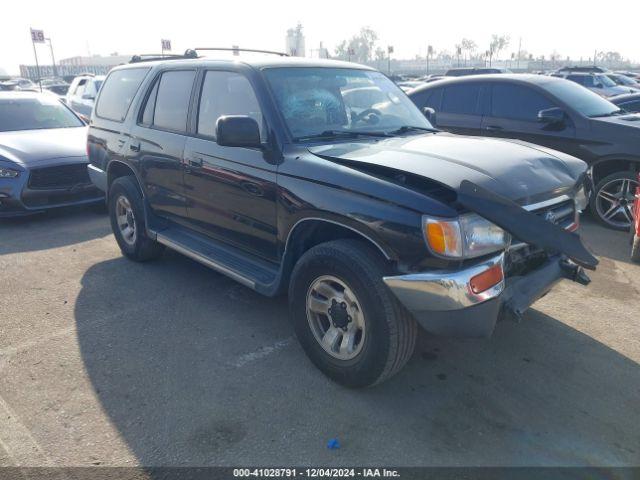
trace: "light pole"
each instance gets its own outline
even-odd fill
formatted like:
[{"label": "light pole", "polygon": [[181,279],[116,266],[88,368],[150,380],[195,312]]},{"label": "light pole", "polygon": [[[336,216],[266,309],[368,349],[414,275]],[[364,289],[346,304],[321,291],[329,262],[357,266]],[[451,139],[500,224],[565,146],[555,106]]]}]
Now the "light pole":
[{"label": "light pole", "polygon": [[52,43],[51,38],[47,37],[49,38],[45,38],[49,43],[52,60],[53,72],[53,76],[55,77],[59,76],[57,74],[57,70]]},{"label": "light pole", "polygon": [[388,46],[388,73],[390,76],[391,72],[391,55],[394,51],[394,47],[392,46]]}]

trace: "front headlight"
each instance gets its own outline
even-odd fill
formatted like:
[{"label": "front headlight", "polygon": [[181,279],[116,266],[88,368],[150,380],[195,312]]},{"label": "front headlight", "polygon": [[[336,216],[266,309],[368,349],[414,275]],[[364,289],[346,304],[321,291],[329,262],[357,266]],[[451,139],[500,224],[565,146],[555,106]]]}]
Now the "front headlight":
[{"label": "front headlight", "polygon": [[574,199],[576,209],[578,212],[582,212],[588,206],[589,200],[584,183],[576,192]]},{"label": "front headlight", "polygon": [[446,257],[459,258],[472,258],[481,256],[507,248],[511,241],[511,235],[501,228],[476,214],[466,214],[453,219],[442,219],[423,216],[423,229],[426,241],[429,247],[435,254]]},{"label": "front headlight", "polygon": [[13,178],[18,177],[20,173],[19,171],[6,168],[0,168],[0,178]]}]

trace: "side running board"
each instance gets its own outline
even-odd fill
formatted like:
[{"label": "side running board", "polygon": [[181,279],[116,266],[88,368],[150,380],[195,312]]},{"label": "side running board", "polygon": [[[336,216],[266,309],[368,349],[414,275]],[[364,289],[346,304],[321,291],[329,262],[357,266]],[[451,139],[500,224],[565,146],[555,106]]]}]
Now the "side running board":
[{"label": "side running board", "polygon": [[273,264],[224,244],[190,231],[186,231],[178,226],[174,226],[157,232],[150,231],[158,242],[237,281],[242,284],[259,292],[268,295],[275,293],[277,283],[279,279],[279,269]]}]

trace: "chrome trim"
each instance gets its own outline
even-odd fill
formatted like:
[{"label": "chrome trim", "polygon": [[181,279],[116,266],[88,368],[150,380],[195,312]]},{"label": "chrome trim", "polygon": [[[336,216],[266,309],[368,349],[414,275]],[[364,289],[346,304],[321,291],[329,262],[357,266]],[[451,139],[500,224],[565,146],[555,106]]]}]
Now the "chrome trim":
[{"label": "chrome trim", "polygon": [[391,260],[391,258],[383,248],[376,242],[371,238],[360,231],[354,228],[339,222],[318,217],[306,217],[296,222],[290,230],[288,234],[283,255],[286,255],[288,248],[290,239],[292,234],[297,226],[301,223],[307,221],[313,220],[325,222],[344,227],[360,235],[369,241],[378,248],[383,255],[387,260]]},{"label": "chrome trim", "polygon": [[383,281],[389,287],[404,306],[411,312],[438,311],[449,311],[467,308],[497,297],[502,293],[505,287],[504,279],[492,288],[478,294],[472,292],[469,285],[470,280],[477,275],[496,265],[504,266],[504,252],[489,259],[462,270],[441,270],[397,276],[383,277]]},{"label": "chrome trim", "polygon": [[107,172],[91,164],[88,164],[87,167],[88,174],[92,183],[102,191],[105,192],[107,191]]},{"label": "chrome trim", "polygon": [[555,197],[551,199],[536,203],[522,206],[525,210],[529,211],[536,210],[550,206],[559,203],[572,199],[567,195],[560,195],[562,196]]},{"label": "chrome trim", "polygon": [[160,243],[188,257],[229,277],[250,288],[255,289],[255,282],[220,264],[192,250],[187,247],[172,240],[160,233],[156,233],[156,240]]}]

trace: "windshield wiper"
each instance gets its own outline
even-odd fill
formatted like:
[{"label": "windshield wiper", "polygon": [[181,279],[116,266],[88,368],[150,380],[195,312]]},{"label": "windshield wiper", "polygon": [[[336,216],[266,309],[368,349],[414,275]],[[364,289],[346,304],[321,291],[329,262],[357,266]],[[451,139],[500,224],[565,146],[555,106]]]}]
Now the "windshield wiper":
[{"label": "windshield wiper", "polygon": [[422,127],[416,126],[404,125],[406,126],[402,126],[395,130],[386,133],[388,133],[392,135],[396,135],[406,133],[412,131],[438,132],[439,132],[439,130],[435,128]]},{"label": "windshield wiper", "polygon": [[326,130],[321,133],[297,137],[293,140],[300,141],[316,139],[337,137],[352,138],[357,138],[358,136],[381,137],[388,137],[392,135],[382,131],[361,131],[339,130]]}]

